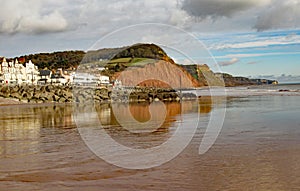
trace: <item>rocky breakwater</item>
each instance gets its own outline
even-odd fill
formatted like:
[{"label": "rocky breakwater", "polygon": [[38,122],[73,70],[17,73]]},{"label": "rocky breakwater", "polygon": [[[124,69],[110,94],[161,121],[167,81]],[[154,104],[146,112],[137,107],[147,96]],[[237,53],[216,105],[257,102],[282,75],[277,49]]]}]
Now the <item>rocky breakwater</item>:
[{"label": "rocky breakwater", "polygon": [[37,103],[54,102],[58,102],[60,103],[65,102],[72,102],[73,100],[72,91],[72,87],[65,86],[67,87],[48,85],[44,86],[34,85],[17,85],[13,86],[9,85],[1,85],[0,88],[0,97],[8,98],[12,98],[13,99],[18,100],[24,103]]},{"label": "rocky breakwater", "polygon": [[76,101],[77,102],[86,102],[90,98],[94,98],[95,101],[105,101],[109,99],[109,90],[106,88],[99,88],[95,89],[89,88],[82,88],[74,89],[77,87],[67,86],[57,86],[48,84],[50,85],[17,85],[13,86],[9,85],[0,85],[0,97],[13,99],[25,103],[68,103]]},{"label": "rocky breakwater", "polygon": [[120,90],[116,89],[112,91],[111,96],[110,96],[112,101],[117,102],[144,102],[161,101],[165,101],[163,102],[169,101],[173,101],[188,100],[195,99],[197,98],[195,94],[191,93],[181,93],[181,94],[177,91],[171,88],[164,88],[144,87],[133,87],[135,88],[124,89],[120,89]]},{"label": "rocky breakwater", "polygon": [[0,97],[12,99],[25,103],[68,103],[72,102],[81,103],[91,103],[98,102],[96,103],[107,102],[141,102],[148,101],[146,102],[159,101],[178,101],[183,100],[196,99],[196,95],[189,93],[185,93],[181,94],[173,89],[167,88],[161,88],[137,87],[128,89],[124,88],[120,89],[112,89],[104,87],[84,87],[68,86],[42,85],[16,85],[14,86],[3,84],[0,87]]}]

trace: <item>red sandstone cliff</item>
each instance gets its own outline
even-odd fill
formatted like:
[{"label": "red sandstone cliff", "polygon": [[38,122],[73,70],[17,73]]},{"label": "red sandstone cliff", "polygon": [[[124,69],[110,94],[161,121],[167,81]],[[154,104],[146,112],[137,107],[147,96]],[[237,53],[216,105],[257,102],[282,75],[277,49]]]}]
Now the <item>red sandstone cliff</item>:
[{"label": "red sandstone cliff", "polygon": [[130,67],[123,71],[115,74],[115,78],[121,81],[123,86],[133,86],[158,87],[163,87],[168,88],[166,87],[179,88],[189,88],[198,87],[204,85],[200,83],[187,72],[187,71],[175,64],[161,60],[154,63],[145,65],[144,67]]}]

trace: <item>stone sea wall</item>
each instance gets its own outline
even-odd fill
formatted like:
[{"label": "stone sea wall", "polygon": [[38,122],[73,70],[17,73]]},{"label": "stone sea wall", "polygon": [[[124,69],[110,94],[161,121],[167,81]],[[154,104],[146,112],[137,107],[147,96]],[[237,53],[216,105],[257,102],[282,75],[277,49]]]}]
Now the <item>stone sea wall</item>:
[{"label": "stone sea wall", "polygon": [[177,92],[171,89],[151,88],[139,88],[116,90],[112,91],[111,88],[103,87],[98,87],[92,88],[86,87],[66,86],[44,85],[17,85],[13,86],[4,84],[0,84],[0,97],[14,99],[24,103],[68,103],[75,102],[79,103],[96,102],[132,102],[155,101],[159,100],[164,101],[179,101],[181,97],[184,99],[193,99],[197,97],[194,94],[188,93],[183,94],[180,96]]},{"label": "stone sea wall", "polygon": [[37,103],[56,102],[60,103],[71,102],[73,101],[72,87],[66,86],[58,86],[48,85],[44,86],[34,85],[17,85],[13,86],[9,85],[1,85],[0,88],[0,97],[7,98],[13,98],[22,102],[27,103]]}]

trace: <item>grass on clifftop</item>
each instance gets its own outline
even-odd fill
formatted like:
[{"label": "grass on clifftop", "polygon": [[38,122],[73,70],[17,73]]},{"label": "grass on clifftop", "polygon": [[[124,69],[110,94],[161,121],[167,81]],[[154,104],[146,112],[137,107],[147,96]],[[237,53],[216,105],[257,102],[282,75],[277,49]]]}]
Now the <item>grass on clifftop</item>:
[{"label": "grass on clifftop", "polygon": [[112,65],[123,64],[127,67],[141,67],[145,65],[150,63],[154,63],[156,61],[155,59],[143,58],[117,58],[119,59],[114,59],[108,62],[110,63],[107,64]]}]

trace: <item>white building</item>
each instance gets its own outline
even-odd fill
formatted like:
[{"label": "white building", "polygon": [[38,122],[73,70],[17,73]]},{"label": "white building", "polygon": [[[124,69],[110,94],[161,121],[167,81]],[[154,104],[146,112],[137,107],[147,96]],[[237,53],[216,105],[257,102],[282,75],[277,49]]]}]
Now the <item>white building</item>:
[{"label": "white building", "polygon": [[109,85],[110,83],[110,78],[107,76],[101,75],[100,78],[100,85]]},{"label": "white building", "polygon": [[95,75],[87,73],[76,73],[74,77],[74,81],[73,81],[75,85],[90,86],[108,85],[110,84],[110,81],[108,76],[100,75]]},{"label": "white building", "polygon": [[29,83],[36,84],[39,79],[39,72],[37,66],[36,66],[30,61],[23,66],[23,64],[20,64],[17,59],[15,61],[7,62],[6,58],[3,58],[0,68],[0,78],[2,78],[3,83],[12,84],[16,84]]},{"label": "white building", "polygon": [[39,79],[39,72],[38,67],[34,65],[31,61],[31,59],[29,62],[25,64],[26,66],[26,83],[30,83],[37,84],[37,82]]}]

